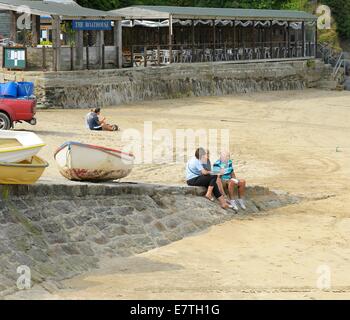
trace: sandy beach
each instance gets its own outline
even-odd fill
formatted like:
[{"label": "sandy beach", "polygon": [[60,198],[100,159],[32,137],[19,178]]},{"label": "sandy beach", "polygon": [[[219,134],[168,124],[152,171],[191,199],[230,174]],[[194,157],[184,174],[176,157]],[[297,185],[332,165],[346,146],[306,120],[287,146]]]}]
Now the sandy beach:
[{"label": "sandy beach", "polygon": [[[154,130],[165,128],[173,131],[183,128],[202,129],[230,129],[230,149],[233,155],[237,175],[246,179],[248,183],[303,196],[308,199],[299,204],[271,211],[260,217],[242,217],[212,228],[206,232],[132,258],[107,260],[99,270],[65,282],[71,289],[54,291],[50,295],[39,290],[35,293],[41,298],[114,299],[236,299],[303,298],[307,299],[326,298],[350,298],[350,188],[350,92],[333,92],[313,90],[300,91],[259,93],[222,97],[208,97],[146,102],[103,109],[103,115],[112,123],[117,123],[124,130],[131,128],[143,131],[144,121],[152,121]],[[16,128],[34,131],[48,144],[39,154],[51,163],[43,179],[63,179],[58,172],[53,156],[54,150],[66,141],[77,141],[116,148],[122,148],[121,133],[109,132],[89,132],[84,125],[84,117],[88,110],[43,110],[38,112],[38,125],[19,124]],[[184,164],[139,164],[125,181],[136,181],[171,184],[184,184]],[[331,273],[331,285],[326,291],[316,287],[324,268]]]}]

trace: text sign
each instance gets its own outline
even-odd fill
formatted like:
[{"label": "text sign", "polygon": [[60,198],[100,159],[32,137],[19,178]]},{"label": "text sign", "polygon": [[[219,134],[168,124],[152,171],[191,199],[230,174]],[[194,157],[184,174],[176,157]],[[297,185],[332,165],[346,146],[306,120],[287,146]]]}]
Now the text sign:
[{"label": "text sign", "polygon": [[5,47],[3,49],[3,67],[9,69],[20,69],[22,70],[26,68],[26,50],[25,48]]},{"label": "text sign", "polygon": [[73,30],[84,30],[88,31],[99,30],[111,30],[112,28],[112,24],[110,20],[73,20],[72,25]]}]

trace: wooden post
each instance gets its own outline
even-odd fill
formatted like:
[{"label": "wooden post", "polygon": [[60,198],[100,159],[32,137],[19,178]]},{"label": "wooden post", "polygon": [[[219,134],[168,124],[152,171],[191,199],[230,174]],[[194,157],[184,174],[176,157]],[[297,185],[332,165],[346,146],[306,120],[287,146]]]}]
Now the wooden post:
[{"label": "wooden post", "polygon": [[315,29],[314,40],[315,38],[314,48],[315,52],[314,53],[314,57],[317,58],[318,44],[317,45],[318,37],[318,30],[317,21],[315,24]]},{"label": "wooden post", "polygon": [[70,52],[70,70],[73,71],[74,69],[74,48],[72,44],[71,43]]},{"label": "wooden post", "polygon": [[170,15],[169,18],[169,62],[171,65],[173,58],[172,48],[173,40],[173,22],[172,15]]},{"label": "wooden post", "polygon": [[[31,26],[32,40],[32,44],[33,46],[37,46],[39,42],[38,27],[38,23],[37,16],[35,15],[31,15]],[[39,21],[39,27],[40,25],[40,19]]]},{"label": "wooden post", "polygon": [[256,52],[255,48],[256,50],[256,31],[254,23],[253,22],[253,27],[252,27],[253,29],[252,31],[253,43],[252,45],[253,49],[254,54]]},{"label": "wooden post", "polygon": [[42,61],[42,65],[43,71],[46,71],[46,46],[43,46],[42,49],[42,56],[43,60]]},{"label": "wooden post", "polygon": [[53,40],[54,60],[54,67],[55,71],[60,71],[61,67],[61,41],[60,37],[61,33],[60,25],[61,21],[59,16],[53,16],[52,23],[52,36]]},{"label": "wooden post", "polygon": [[216,46],[216,33],[215,18],[213,21],[213,50],[214,48],[213,56],[214,58]]},{"label": "wooden post", "polygon": [[17,42],[17,18],[15,12],[11,11],[9,11],[10,17],[10,37],[11,41]]},{"label": "wooden post", "polygon": [[123,62],[122,61],[122,26],[121,21],[115,21],[114,24],[114,45],[116,49],[116,66],[118,69],[123,67],[122,66]]},{"label": "wooden post", "polygon": [[102,47],[102,69],[105,69],[105,44],[103,44]]},{"label": "wooden post", "polygon": [[288,20],[287,31],[287,38],[288,54],[288,58],[291,58],[291,49],[290,34],[290,23]]},{"label": "wooden post", "polygon": [[195,43],[195,20],[192,20],[191,31],[191,40],[192,52],[192,56],[194,55]]},{"label": "wooden post", "polygon": [[302,57],[305,57],[305,39],[306,41],[305,37],[306,39],[305,25],[305,21],[303,21],[302,24]]},{"label": "wooden post", "polygon": [[[84,47],[84,43],[83,39],[84,35],[84,31],[82,30],[76,30],[75,33],[75,55],[76,59],[75,64],[76,69],[80,70],[84,68],[83,53]],[[89,45],[88,43],[87,46]]]},{"label": "wooden post", "polygon": [[157,63],[158,61],[158,65],[159,67],[161,63],[160,52],[160,45],[158,45],[157,48],[157,61],[158,59]]},{"label": "wooden post", "polygon": [[144,67],[147,67],[147,46],[145,46],[144,49]]},{"label": "wooden post", "polygon": [[273,22],[271,19],[270,24],[270,58],[273,59]]},{"label": "wooden post", "polygon": [[98,30],[97,33],[96,45],[98,49],[98,53],[99,65],[101,69],[102,67],[103,62],[102,59],[103,52],[104,40],[104,31],[102,30]]},{"label": "wooden post", "polygon": [[131,67],[134,67],[134,47],[132,44],[131,49]]},{"label": "wooden post", "polygon": [[236,41],[236,20],[234,20],[233,23],[233,54],[235,53]]},{"label": "wooden post", "polygon": [[89,60],[89,45],[87,45],[86,48],[86,68],[88,71],[90,67]]}]

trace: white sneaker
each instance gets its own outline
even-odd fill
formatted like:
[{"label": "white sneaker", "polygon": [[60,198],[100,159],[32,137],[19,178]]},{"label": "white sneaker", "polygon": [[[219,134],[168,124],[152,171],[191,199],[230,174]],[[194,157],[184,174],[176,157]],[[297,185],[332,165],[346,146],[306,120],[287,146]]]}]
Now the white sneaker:
[{"label": "white sneaker", "polygon": [[234,209],[236,211],[238,211],[239,210],[235,200],[230,200],[230,204],[233,210]]},{"label": "white sneaker", "polygon": [[243,199],[238,199],[237,201],[240,206],[243,210],[246,210],[247,209],[245,203]]}]

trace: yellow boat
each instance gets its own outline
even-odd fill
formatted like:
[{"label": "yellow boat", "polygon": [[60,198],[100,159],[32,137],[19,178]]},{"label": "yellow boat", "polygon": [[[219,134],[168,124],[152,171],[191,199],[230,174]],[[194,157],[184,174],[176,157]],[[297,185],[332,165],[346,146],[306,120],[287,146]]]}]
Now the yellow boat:
[{"label": "yellow boat", "polygon": [[0,184],[14,184],[18,185],[29,184],[34,184],[42,175],[44,171],[48,166],[48,163],[42,159],[36,156],[32,156],[31,161],[26,160],[18,163],[6,163],[0,162]]}]

